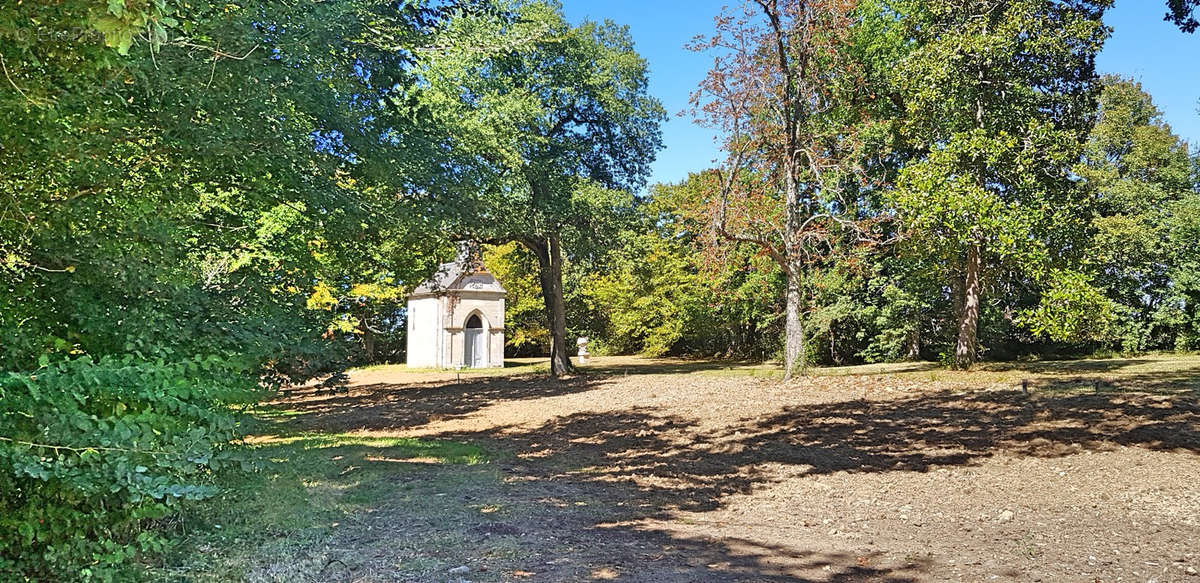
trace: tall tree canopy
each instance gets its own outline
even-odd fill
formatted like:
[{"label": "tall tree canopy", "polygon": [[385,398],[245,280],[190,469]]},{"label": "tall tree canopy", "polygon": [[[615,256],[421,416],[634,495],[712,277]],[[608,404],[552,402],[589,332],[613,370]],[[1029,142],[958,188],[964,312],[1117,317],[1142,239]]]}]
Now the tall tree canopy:
[{"label": "tall tree canopy", "polygon": [[[6,366],[24,368],[44,353],[227,353],[275,361],[284,352],[309,344],[307,359],[335,358],[310,331],[320,315],[304,316],[314,280],[360,277],[359,271],[378,268],[382,241],[404,236],[380,218],[380,194],[355,181],[366,145],[379,142],[361,127],[369,113],[357,105],[365,93],[373,103],[412,84],[412,78],[360,75],[367,47],[348,53],[362,42],[366,26],[384,15],[404,24],[410,39],[417,39],[427,14],[415,10],[405,13],[370,2],[305,6],[280,2],[269,13],[201,3],[173,15],[179,34],[154,45],[145,42],[127,47],[128,58],[93,42],[42,43],[86,26],[96,15],[64,9],[25,21],[30,42],[3,45],[10,86],[3,92],[3,195],[7,204],[2,223],[4,263],[13,286],[1,299]],[[394,168],[411,180],[425,180],[412,163]],[[419,133],[411,123],[390,131],[407,136]],[[403,55],[374,52],[376,56],[402,62]],[[388,268],[421,270],[421,262]]]},{"label": "tall tree canopy", "polygon": [[1087,261],[1106,295],[1115,305],[1117,328],[1112,332],[1121,349],[1133,351],[1161,348],[1190,349],[1197,341],[1194,317],[1196,306],[1196,263],[1181,235],[1190,230],[1198,209],[1195,167],[1186,143],[1171,131],[1149,95],[1135,81],[1106,76],[1099,104],[1100,118],[1090,135],[1079,170],[1095,200],[1092,239],[1087,251]]},{"label": "tall tree canopy", "polygon": [[551,374],[561,374],[572,369],[566,342],[566,314],[562,285],[563,263],[569,255],[585,253],[590,246],[603,245],[613,225],[620,222],[634,203],[630,191],[642,187],[661,142],[659,125],[664,118],[662,105],[648,94],[646,63],[635,51],[627,29],[609,22],[568,25],[557,5],[538,2],[516,2],[500,12],[467,14],[453,21],[447,33],[450,49],[428,54],[422,64],[429,83],[428,101],[452,130],[460,171],[471,176],[457,197],[441,198],[443,213],[455,226],[452,230],[482,241],[518,241],[536,255],[551,340]]},{"label": "tall tree canopy", "polygon": [[878,80],[868,53],[888,40],[868,35],[865,14],[876,7],[872,4],[834,0],[753,0],[718,17],[716,35],[694,42],[693,49],[716,51],[714,65],[693,98],[699,120],[722,131],[727,160],[718,173],[718,194],[710,198],[713,229],[726,241],[756,246],[776,261],[787,278],[785,350],[785,376],[804,366],[804,289],[810,269],[842,249],[842,243],[871,241],[870,228],[860,211],[870,187],[868,153],[878,146],[877,125],[872,121],[881,97],[872,91],[871,83]]},{"label": "tall tree canopy", "polygon": [[1049,282],[1056,266],[1070,266],[1069,255],[1081,249],[1087,221],[1086,196],[1069,171],[1078,159],[1095,110],[1096,81],[1094,59],[1109,31],[1100,20],[1110,1],[995,0],[898,2],[903,18],[899,21],[914,48],[895,68],[895,82],[906,107],[902,136],[921,154],[904,168],[891,199],[913,234],[928,243],[928,251],[939,256],[945,272],[952,280],[959,318],[954,360],[959,367],[969,367],[978,357],[977,331],[988,274],[1003,266]]}]

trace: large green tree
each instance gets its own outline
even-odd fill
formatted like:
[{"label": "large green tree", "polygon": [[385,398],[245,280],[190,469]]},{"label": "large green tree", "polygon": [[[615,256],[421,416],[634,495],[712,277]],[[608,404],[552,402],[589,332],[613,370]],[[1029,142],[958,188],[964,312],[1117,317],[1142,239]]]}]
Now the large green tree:
[{"label": "large green tree", "polygon": [[[93,24],[106,30],[117,9],[84,9],[28,3],[17,8],[22,42],[3,44],[8,87],[3,88],[2,196],[6,204],[0,229],[10,290],[1,299],[6,367],[25,368],[41,354],[159,354],[230,353],[261,362],[282,361],[286,353],[304,346],[308,362],[333,357],[335,351],[319,342],[320,317],[304,310],[315,281],[352,279],[379,263],[380,242],[397,238],[394,220],[382,220],[381,191],[354,177],[369,171],[367,146],[379,141],[365,125],[361,96],[371,95],[370,103],[396,96],[412,79],[359,74],[365,58],[403,60],[365,46],[366,27],[384,17],[406,22],[411,39],[417,38],[424,15],[369,2],[319,5],[277,2],[269,13],[200,2],[170,16],[174,34],[157,42],[115,43],[129,55],[104,47],[100,36],[66,37]],[[411,180],[427,179],[409,170],[423,167],[415,160],[392,168]],[[404,255],[392,254],[391,270],[409,268]],[[388,128],[405,137],[418,133],[412,124]]]},{"label": "large green tree", "polygon": [[661,143],[659,124],[665,119],[662,105],[648,94],[647,64],[635,51],[627,29],[609,22],[569,25],[558,5],[544,2],[499,3],[497,11],[468,13],[452,22],[442,49],[425,54],[423,73],[430,84],[426,97],[446,125],[454,127],[453,147],[459,152],[458,170],[463,178],[458,194],[432,198],[458,234],[490,242],[517,241],[535,255],[550,335],[551,375],[570,372],[563,276],[566,257],[606,245],[606,235],[627,216],[633,202],[629,192],[642,186]]},{"label": "large green tree", "polygon": [[[261,395],[260,374],[301,379],[348,364],[343,347],[326,333],[331,315],[307,308],[315,285],[408,277],[422,270],[421,230],[392,213],[392,191],[377,184],[383,164],[415,185],[433,181],[426,126],[407,104],[415,79],[402,64],[412,59],[397,47],[416,48],[437,14],[413,6],[373,1],[322,3],[280,1],[250,6],[216,2],[169,3],[117,0],[7,3],[0,10],[0,343],[0,576],[22,580],[130,579],[120,565],[143,551],[162,547],[145,524],[182,501],[212,496],[212,475],[228,459],[229,442],[243,431],[234,412]],[[412,158],[393,165],[375,155],[387,144],[412,142]],[[387,108],[408,109],[411,115],[386,118],[374,114]],[[387,22],[391,38],[374,33]],[[371,75],[368,65],[393,72]]]},{"label": "large green tree", "polygon": [[903,135],[919,155],[904,167],[892,200],[914,236],[927,243],[927,251],[940,257],[952,284],[958,311],[958,338],[954,352],[955,365],[968,368],[978,357],[977,335],[985,289],[990,275],[1005,266],[1034,278],[1048,278],[1055,266],[1066,266],[1085,238],[1087,198],[1069,171],[1079,158],[1095,110],[1096,78],[1093,59],[1109,32],[1100,19],[1111,2],[1104,0],[1063,3],[1049,0],[931,0],[896,3],[903,17],[898,21],[915,47],[895,68],[895,82],[906,108]]},{"label": "large green tree", "polygon": [[1087,254],[1095,279],[1117,307],[1120,319],[1117,334],[1123,349],[1132,350],[1187,348],[1191,323],[1178,318],[1193,303],[1189,281],[1195,281],[1193,254],[1175,235],[1193,213],[1197,201],[1195,167],[1186,143],[1173,133],[1150,97],[1137,82],[1117,77],[1106,77],[1100,100],[1100,118],[1091,133],[1079,171],[1095,197],[1094,233]]}]

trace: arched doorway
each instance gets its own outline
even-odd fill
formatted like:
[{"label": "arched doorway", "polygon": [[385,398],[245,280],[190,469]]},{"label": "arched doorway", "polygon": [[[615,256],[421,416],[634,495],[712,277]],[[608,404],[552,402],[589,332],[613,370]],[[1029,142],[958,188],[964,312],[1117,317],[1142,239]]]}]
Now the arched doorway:
[{"label": "arched doorway", "polygon": [[472,314],[468,319],[465,326],[465,365],[470,368],[484,368],[488,366],[488,358],[489,352],[488,341],[483,322],[479,314]]}]

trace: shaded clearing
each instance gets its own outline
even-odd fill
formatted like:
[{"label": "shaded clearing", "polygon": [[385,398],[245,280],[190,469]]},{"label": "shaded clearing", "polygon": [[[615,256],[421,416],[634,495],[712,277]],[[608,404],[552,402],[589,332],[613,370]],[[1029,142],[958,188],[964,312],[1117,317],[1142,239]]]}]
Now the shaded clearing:
[{"label": "shaded clearing", "polygon": [[[928,371],[810,377],[793,385],[725,374],[698,364],[687,372],[660,373],[681,365],[646,363],[647,374],[589,374],[559,381],[516,376],[404,385],[356,384],[347,395],[301,398],[284,403],[288,430],[339,434],[341,439],[410,439],[469,444],[488,452],[485,464],[447,466],[432,455],[422,463],[367,447],[335,461],[324,477],[342,500],[361,500],[337,528],[301,548],[346,565],[344,573],[317,575],[297,562],[283,572],[296,580],[399,581],[453,580],[447,569],[468,565],[468,580],[825,581],[1062,580],[1086,576],[1103,581],[1151,575],[1168,582],[1198,564],[1189,543],[1200,534],[1200,407],[1194,391],[1200,360],[1157,359],[1053,366],[1039,364],[1028,396],[1012,386],[1010,373],[1035,374],[1027,365],[1000,367],[951,380],[920,380]],[[282,563],[258,555],[257,575]],[[1091,373],[1109,375],[1098,385]]]}]

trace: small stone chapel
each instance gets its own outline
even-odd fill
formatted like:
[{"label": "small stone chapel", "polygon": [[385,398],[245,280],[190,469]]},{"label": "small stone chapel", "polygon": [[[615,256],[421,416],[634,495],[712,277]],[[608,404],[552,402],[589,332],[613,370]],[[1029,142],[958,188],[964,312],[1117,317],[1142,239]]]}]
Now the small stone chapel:
[{"label": "small stone chapel", "polygon": [[407,299],[407,366],[414,368],[491,368],[504,366],[504,346],[505,290],[500,283],[484,266],[477,254],[462,246],[455,262],[441,264],[432,278],[418,286]]}]

